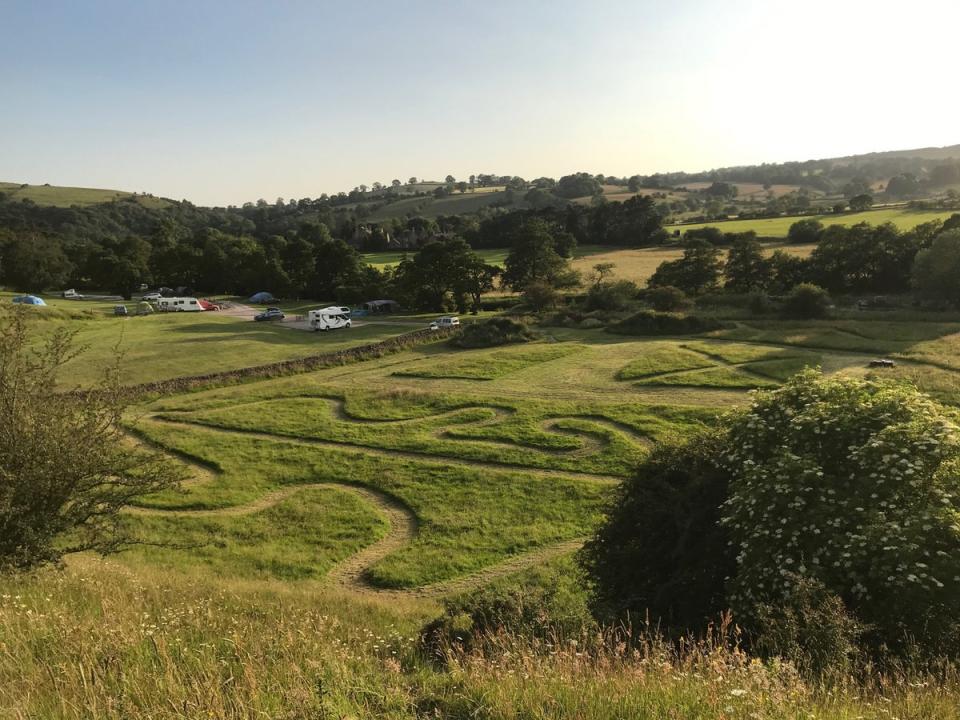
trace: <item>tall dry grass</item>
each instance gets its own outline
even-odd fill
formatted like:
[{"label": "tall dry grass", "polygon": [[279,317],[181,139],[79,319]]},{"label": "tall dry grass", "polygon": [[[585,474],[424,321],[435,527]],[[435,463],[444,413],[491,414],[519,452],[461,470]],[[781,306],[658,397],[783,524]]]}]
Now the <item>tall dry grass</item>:
[{"label": "tall dry grass", "polygon": [[677,648],[650,634],[638,637],[609,632],[539,641],[495,633],[482,637],[467,650],[447,645],[440,662],[421,648],[415,631],[437,608],[415,602],[380,602],[325,592],[312,585],[257,584],[245,585],[149,572],[137,573],[91,559],[61,570],[4,579],[0,594],[0,718],[156,719],[181,718],[440,718],[501,720],[691,718],[947,719],[960,717],[960,683],[951,670],[935,677],[901,673],[857,679],[838,677],[819,684],[802,679],[789,664],[754,660],[741,650],[730,627],[719,627],[708,639]]}]

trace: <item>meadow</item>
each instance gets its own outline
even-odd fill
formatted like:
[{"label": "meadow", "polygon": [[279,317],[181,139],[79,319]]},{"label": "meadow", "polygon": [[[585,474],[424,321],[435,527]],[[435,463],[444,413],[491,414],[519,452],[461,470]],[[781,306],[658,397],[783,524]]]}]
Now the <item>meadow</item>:
[{"label": "meadow", "polygon": [[[362,255],[364,261],[373,266],[380,268],[390,266],[394,266],[406,257],[412,257],[415,251],[386,251],[384,252],[366,253]],[[483,258],[485,262],[502,267],[509,252],[508,248],[476,249],[475,252]],[[597,245],[583,245],[577,247],[574,252],[574,258],[588,258],[592,256],[609,252],[613,249]]]},{"label": "meadow", "polygon": [[[626,248],[596,245],[580,245],[575,249],[571,266],[588,279],[593,267],[600,263],[614,263],[613,278],[628,280],[644,285],[662,262],[676,259],[682,256],[683,248],[677,245],[642,248]],[[394,266],[411,253],[400,251],[390,251],[363,254],[364,261],[378,268]],[[778,249],[793,255],[805,257],[811,253],[816,244],[789,244],[776,241],[764,243],[764,251],[769,254]],[[502,267],[508,254],[508,249],[481,249],[476,251],[487,263]]]},{"label": "meadow", "polygon": [[945,220],[955,213],[953,211],[913,210],[903,207],[883,208],[862,212],[851,212],[834,215],[812,216],[792,216],[743,220],[730,220],[702,223],[678,224],[666,226],[667,230],[684,232],[705,227],[717,227],[725,232],[734,233],[753,231],[761,238],[785,238],[791,225],[801,219],[812,217],[827,226],[833,224],[849,226],[864,222],[875,225],[891,222],[900,230],[910,230],[923,223],[939,220]]},{"label": "meadow", "polygon": [[[604,248],[600,246],[586,246],[581,255],[579,251],[572,263],[572,267],[582,273],[584,277],[588,277],[594,265],[601,263],[614,263],[613,278],[633,281],[643,287],[661,263],[680,258],[684,252],[682,246],[669,246],[642,248]],[[788,244],[780,242],[766,242],[764,246],[764,253],[769,254],[779,249],[792,255],[807,257],[813,250],[816,244]],[[724,257],[727,251],[722,249]]]},{"label": "meadow", "polygon": [[[805,322],[729,318],[723,329],[701,336],[634,338],[593,330],[545,327],[543,339],[523,345],[463,351],[437,341],[357,363],[189,392],[143,397],[125,420],[132,439],[162,449],[192,476],[181,489],[147,497],[124,514],[124,523],[144,544],[105,560],[80,554],[58,567],[8,579],[0,593],[0,717],[103,718],[306,718],[736,718],[957,718],[960,694],[958,678],[878,674],[867,687],[848,678],[822,685],[799,677],[789,666],[752,660],[738,649],[733,633],[678,652],[649,636],[627,650],[621,640],[603,633],[538,641],[496,635],[481,652],[448,648],[442,663],[430,659],[416,638],[420,627],[440,613],[443,600],[486,586],[550,582],[551,573],[572,573],[571,556],[598,525],[614,488],[659,439],[685,434],[749,399],[750,389],[772,387],[806,366],[826,372],[906,378],[953,404],[960,404],[957,324],[947,319],[850,312],[836,320]],[[41,328],[71,324],[99,343],[69,369],[75,383],[94,378],[119,327],[136,348],[130,379],[192,373],[195,367],[245,365],[364,340],[361,334],[322,336],[215,315],[118,319],[97,316],[99,306],[55,300]],[[867,364],[879,355],[896,358],[898,367],[874,372]],[[403,328],[371,325],[369,340]]]}]

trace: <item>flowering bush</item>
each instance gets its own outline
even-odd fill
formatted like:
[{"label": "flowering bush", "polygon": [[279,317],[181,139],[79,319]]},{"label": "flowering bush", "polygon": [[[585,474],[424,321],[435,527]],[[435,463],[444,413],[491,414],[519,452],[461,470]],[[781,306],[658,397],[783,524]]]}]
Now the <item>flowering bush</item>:
[{"label": "flowering bush", "polygon": [[846,378],[824,379],[815,371],[805,371],[778,390],[758,394],[747,412],[732,421],[722,463],[730,475],[729,496],[720,513],[736,558],[736,569],[728,584],[728,599],[739,617],[750,620],[760,606],[790,596],[797,577],[811,577],[840,598],[855,617],[866,625],[873,643],[903,648],[912,641],[928,650],[955,650],[960,609],[960,436],[946,409],[911,388],[894,384]]}]

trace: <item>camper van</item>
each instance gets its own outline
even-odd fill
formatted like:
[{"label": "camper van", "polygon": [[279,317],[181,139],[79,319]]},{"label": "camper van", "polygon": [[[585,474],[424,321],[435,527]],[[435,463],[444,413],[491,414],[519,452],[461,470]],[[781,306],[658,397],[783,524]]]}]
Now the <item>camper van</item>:
[{"label": "camper van", "polygon": [[309,311],[308,316],[309,326],[315,331],[324,331],[341,328],[351,328],[350,309],[336,306],[330,306],[330,307]]},{"label": "camper van", "polygon": [[199,302],[197,298],[191,297],[162,297],[156,302],[159,312],[196,312],[205,310]]}]

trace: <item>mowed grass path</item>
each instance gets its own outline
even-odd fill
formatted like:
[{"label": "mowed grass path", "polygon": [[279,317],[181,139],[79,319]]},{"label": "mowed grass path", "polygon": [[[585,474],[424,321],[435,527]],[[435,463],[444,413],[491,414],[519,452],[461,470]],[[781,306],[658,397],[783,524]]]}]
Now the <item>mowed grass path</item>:
[{"label": "mowed grass path", "polygon": [[631,339],[596,331],[556,330],[556,341],[465,352],[440,343],[353,365],[160,399],[141,409],[139,432],[156,444],[203,463],[213,471],[180,494],[168,493],[145,502],[156,511],[175,511],[170,517],[130,516],[149,540],[189,539],[200,551],[141,549],[127,557],[191,571],[211,571],[229,577],[322,580],[335,567],[384,536],[384,517],[355,497],[341,496],[347,485],[368,488],[402,504],[415,519],[416,533],[363,570],[363,580],[378,588],[417,589],[485,573],[524,556],[575,543],[594,529],[609,489],[644,457],[651,441],[686,432],[749,398],[747,390],[774,386],[805,367],[822,366],[825,371],[865,375],[874,352],[902,357],[901,366],[880,376],[907,377],[948,400],[960,400],[948,354],[960,341],[957,324],[835,320],[811,323],[747,322],[707,336],[667,339]]},{"label": "mowed grass path", "polygon": [[790,226],[799,220],[811,218],[818,220],[826,226],[833,224],[849,226],[864,222],[876,225],[891,222],[902,230],[910,230],[920,224],[936,220],[945,220],[953,215],[956,211],[912,210],[903,207],[883,208],[864,212],[822,215],[796,216],[742,220],[731,220],[692,224],[681,224],[666,226],[669,231],[678,230],[682,232],[705,227],[716,227],[725,232],[734,233],[738,232],[755,231],[759,237],[786,237]]}]

